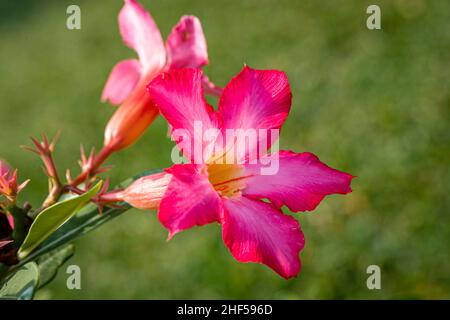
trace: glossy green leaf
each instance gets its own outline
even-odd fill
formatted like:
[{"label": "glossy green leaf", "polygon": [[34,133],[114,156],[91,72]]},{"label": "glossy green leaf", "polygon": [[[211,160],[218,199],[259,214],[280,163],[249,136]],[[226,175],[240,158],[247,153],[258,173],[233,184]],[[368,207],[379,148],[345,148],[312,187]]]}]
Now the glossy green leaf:
[{"label": "glossy green leaf", "polygon": [[93,196],[97,194],[101,188],[102,182],[99,182],[87,192],[83,194],[57,203],[40,212],[31,226],[26,238],[25,239],[18,252],[19,259],[22,259],[34,250],[39,245],[43,242],[56,230],[72,217],[72,216],[89,202]]},{"label": "glossy green leaf", "polygon": [[[97,207],[90,203],[80,210],[68,221],[58,229],[33,252],[21,261],[19,265],[26,263],[33,260],[42,255],[71,241],[95,229],[120,215],[131,208],[131,206],[124,202],[119,204],[121,208],[112,208],[108,207],[100,214]],[[132,178],[130,178],[124,181],[115,188],[124,188],[131,184],[135,180],[143,176],[161,172],[162,170],[158,169],[146,171]]]},{"label": "glossy green leaf", "polygon": [[40,288],[44,286],[52,280],[56,275],[59,269],[66,261],[72,257],[75,252],[75,246],[72,244],[68,244],[68,245],[58,248],[43,255],[37,259],[37,262],[40,274],[38,288]]},{"label": "glossy green leaf", "polygon": [[18,269],[3,282],[0,286],[0,299],[32,300],[38,284],[39,280],[39,271],[38,267],[35,262],[30,262]]}]

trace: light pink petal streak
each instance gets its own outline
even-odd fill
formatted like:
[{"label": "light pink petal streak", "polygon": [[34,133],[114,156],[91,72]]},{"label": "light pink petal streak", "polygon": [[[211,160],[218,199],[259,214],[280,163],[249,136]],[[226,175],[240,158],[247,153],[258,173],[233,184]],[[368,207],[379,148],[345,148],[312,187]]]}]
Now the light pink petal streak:
[{"label": "light pink petal streak", "polygon": [[[225,88],[219,102],[219,113],[223,119],[223,125],[225,129],[280,129],[290,110],[292,96],[288,80],[284,72],[273,70],[256,70],[245,66],[243,70],[235,77],[231,80]],[[265,147],[259,153],[263,155],[273,142],[270,138],[270,134],[258,134],[258,141],[260,144],[263,139],[267,139]],[[248,149],[247,154],[251,152],[256,152],[257,143],[253,143]],[[227,141],[227,145],[230,145],[231,141]]]},{"label": "light pink petal streak", "polygon": [[0,249],[5,246],[13,242],[13,240],[8,240],[4,241],[0,241]]},{"label": "light pink petal streak", "polygon": [[103,90],[102,97],[102,101],[104,102],[108,100],[113,104],[117,105],[124,101],[135,87],[139,81],[141,76],[141,67],[138,61],[134,59],[130,59],[122,61],[115,65],[111,72]]},{"label": "light pink petal streak", "polygon": [[224,208],[222,220],[223,236],[223,240],[235,258],[241,262],[250,262],[263,263],[271,268],[286,279],[294,277],[299,273],[301,265],[299,257],[299,253],[302,249],[304,245],[304,238],[297,221],[292,217],[285,215],[270,204],[261,201],[249,199],[245,197],[238,197],[240,198],[224,199]]},{"label": "light pink petal streak", "polygon": [[207,47],[201,24],[198,18],[194,16],[183,16],[178,23],[172,30],[167,40],[167,45],[166,43],[168,58],[168,63],[171,68],[200,68],[208,63]]},{"label": "light pink petal streak", "polygon": [[[203,163],[202,152],[208,150],[209,141],[203,141],[203,133],[210,129],[218,131],[220,125],[217,115],[212,107],[206,103],[203,93],[202,82],[202,71],[198,69],[175,69],[156,77],[148,86],[149,93],[158,107],[161,114],[168,122],[171,126],[172,130],[172,136],[186,157],[193,163]],[[178,137],[177,132],[187,133],[187,137]],[[194,151],[199,150],[200,155],[194,159]],[[206,154],[204,158],[209,157]],[[193,129],[197,127],[198,130]]]},{"label": "light pink petal streak", "polygon": [[201,171],[196,165],[175,165],[165,171],[172,174],[172,178],[160,204],[158,215],[159,220],[169,231],[169,238],[181,231],[195,226],[199,226],[214,222],[219,221],[222,208],[221,201],[218,195],[209,182],[206,173]]},{"label": "light pink petal streak", "polygon": [[166,53],[163,41],[159,30],[153,19],[147,11],[135,0],[125,0],[125,4],[119,14],[119,30],[126,45],[132,48],[138,53],[140,62],[144,70],[151,69],[161,69],[165,66]]},{"label": "light pink petal streak", "polygon": [[345,194],[351,192],[350,184],[353,176],[344,172],[339,171],[329,167],[320,161],[314,154],[308,153],[296,153],[288,151],[282,151],[271,155],[274,162],[278,157],[278,172],[272,175],[261,175],[261,164],[245,164],[245,173],[251,177],[246,180],[247,185],[243,192],[244,195],[254,198],[267,198],[278,207],[285,205],[293,212],[314,210],[326,195],[335,194]]}]

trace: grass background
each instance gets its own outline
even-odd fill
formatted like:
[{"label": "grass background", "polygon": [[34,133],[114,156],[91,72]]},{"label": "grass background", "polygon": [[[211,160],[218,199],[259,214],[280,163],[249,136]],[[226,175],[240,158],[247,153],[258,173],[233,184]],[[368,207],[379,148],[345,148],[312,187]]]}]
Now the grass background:
[{"label": "grass background", "polygon": [[[166,242],[166,233],[153,212],[131,211],[76,242],[77,253],[68,263],[80,265],[82,272],[82,290],[67,290],[64,268],[52,284],[39,292],[37,298],[102,298],[254,298],[258,299],[367,298],[450,298],[450,262],[448,245],[450,241],[450,170],[450,129],[449,54],[450,48],[450,2],[417,0],[389,1],[343,1],[245,0],[241,1],[141,0],[145,7],[150,10],[165,38],[183,13],[200,17],[207,38],[211,64],[204,69],[213,81],[224,86],[246,63],[255,68],[284,70],[289,78],[294,97],[291,113],[283,128],[280,144],[283,149],[314,152],[327,164],[358,176],[353,185],[354,192],[347,196],[329,196],[314,213],[297,214],[306,238],[306,246],[301,255],[303,267],[298,278],[286,282],[265,266],[236,263],[222,242],[218,224],[191,229]],[[0,156],[19,169],[21,179],[33,179],[21,198],[38,205],[45,196],[46,182],[37,158],[18,148],[43,131],[52,134],[61,128],[62,136],[56,150],[56,159],[61,172],[67,167],[75,171],[79,145],[101,147],[103,127],[114,109],[100,102],[101,90],[112,67],[118,61],[136,55],[123,45],[118,32],[117,17],[122,1],[25,1],[2,0],[0,4]],[[166,136],[167,124],[160,117],[137,144],[111,158],[113,183],[148,169],[169,166],[172,143]],[[383,30],[371,31],[366,28],[366,7],[373,2],[381,6]],[[82,29],[70,31],[65,28],[68,4],[79,4],[82,14]],[[382,290],[368,290],[366,268],[373,264],[380,265],[382,274]]]}]

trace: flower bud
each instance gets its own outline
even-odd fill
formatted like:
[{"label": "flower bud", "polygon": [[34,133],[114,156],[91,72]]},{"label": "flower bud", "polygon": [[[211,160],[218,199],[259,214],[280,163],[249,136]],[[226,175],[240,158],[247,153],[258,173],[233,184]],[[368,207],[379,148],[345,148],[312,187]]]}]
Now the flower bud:
[{"label": "flower bud", "polygon": [[146,82],[142,81],[138,86],[123,103],[114,114],[108,123],[105,130],[105,136],[104,145],[112,151],[118,151],[127,147],[134,143],[142,135],[158,114],[158,109],[152,101],[145,87]]},{"label": "flower bud", "polygon": [[162,173],[159,173],[146,176],[140,178],[134,182],[127,188],[123,192],[123,199],[128,203],[134,207],[144,209],[157,209],[170,182],[172,175],[163,171]]}]

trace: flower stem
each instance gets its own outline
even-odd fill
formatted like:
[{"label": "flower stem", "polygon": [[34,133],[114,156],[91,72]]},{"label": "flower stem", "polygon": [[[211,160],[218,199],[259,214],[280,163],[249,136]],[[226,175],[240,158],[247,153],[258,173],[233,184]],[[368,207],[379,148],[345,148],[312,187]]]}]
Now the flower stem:
[{"label": "flower stem", "polygon": [[105,204],[108,203],[120,202],[124,201],[124,195],[123,190],[114,190],[114,191],[107,193],[102,194],[98,196],[98,202]]},{"label": "flower stem", "polygon": [[48,195],[43,204],[43,207],[47,207],[56,202],[60,195],[62,191],[62,185],[57,172],[51,153],[50,153],[42,158],[47,171],[49,177],[50,189],[49,195]]},{"label": "flower stem", "polygon": [[73,191],[79,185],[84,182],[91,177],[95,175],[96,171],[111,154],[112,154],[113,150],[107,147],[103,147],[101,151],[96,155],[93,161],[91,166],[86,170],[85,170],[77,177],[67,185],[62,185],[60,181],[56,172],[56,169],[53,164],[53,161],[51,156],[43,158],[45,165],[50,177],[52,178],[50,182],[51,186],[50,191],[42,206],[42,209],[46,208],[52,205],[57,202],[62,193],[69,191]]}]

